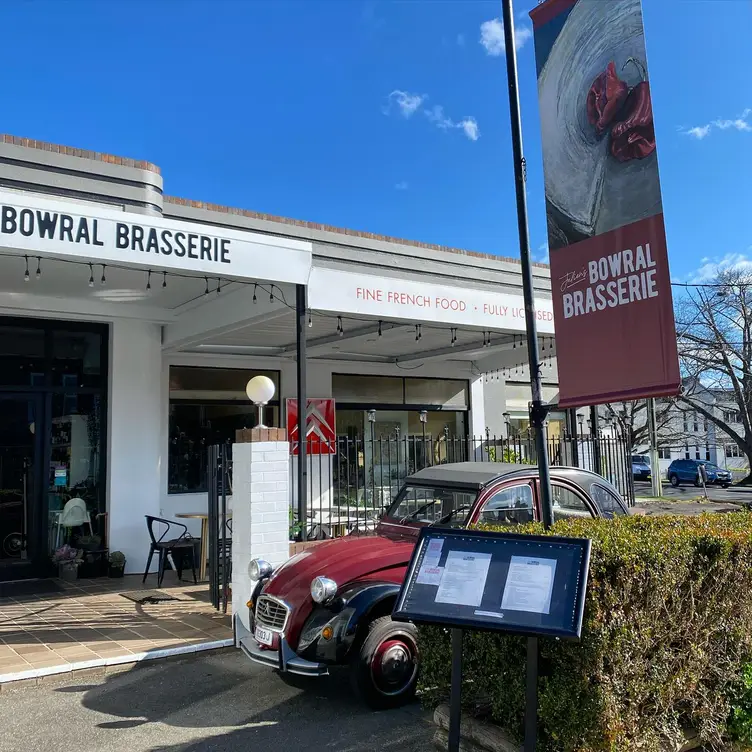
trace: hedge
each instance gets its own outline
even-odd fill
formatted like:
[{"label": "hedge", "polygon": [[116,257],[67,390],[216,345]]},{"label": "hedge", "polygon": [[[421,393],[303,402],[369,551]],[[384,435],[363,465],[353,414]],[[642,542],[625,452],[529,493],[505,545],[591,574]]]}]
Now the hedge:
[{"label": "hedge", "polygon": [[[549,752],[620,752],[635,749],[651,752],[666,749],[667,742],[680,742],[686,729],[695,729],[709,749],[730,749],[731,730],[742,736],[752,730],[752,703],[749,662],[752,654],[752,513],[737,513],[691,517],[628,517],[615,520],[575,520],[556,523],[551,534],[592,539],[591,567],[581,643],[541,639],[539,698],[540,749]],[[491,719],[519,738],[523,737],[525,641],[521,638],[486,633],[465,634],[463,703],[472,710],[484,709]],[[450,647],[448,630],[421,627],[422,688],[427,702],[436,703],[446,698],[450,673]],[[541,533],[541,527],[532,524],[521,531]]]}]

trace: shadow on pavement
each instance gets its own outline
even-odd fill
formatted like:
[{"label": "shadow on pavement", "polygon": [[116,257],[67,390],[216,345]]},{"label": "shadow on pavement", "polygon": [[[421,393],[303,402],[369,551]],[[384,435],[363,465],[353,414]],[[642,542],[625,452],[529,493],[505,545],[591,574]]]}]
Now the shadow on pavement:
[{"label": "shadow on pavement", "polygon": [[61,688],[57,691],[81,691],[83,707],[108,716],[97,727],[116,731],[157,723],[197,732],[176,734],[181,742],[150,747],[150,752],[214,752],[276,749],[285,752],[300,752],[311,749],[325,749],[334,752],[408,752],[430,751],[432,732],[418,704],[394,711],[376,713],[363,706],[352,694],[346,673],[303,682],[288,683],[272,672],[248,663],[239,653],[228,651],[198,660],[166,661],[108,677],[103,684]]}]

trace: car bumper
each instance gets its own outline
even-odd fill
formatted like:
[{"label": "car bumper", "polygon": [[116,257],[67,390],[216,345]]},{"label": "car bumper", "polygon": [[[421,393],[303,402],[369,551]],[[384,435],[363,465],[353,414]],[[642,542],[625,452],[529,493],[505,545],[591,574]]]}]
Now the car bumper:
[{"label": "car bumper", "polygon": [[278,650],[264,649],[258,644],[253,635],[244,626],[236,613],[234,617],[236,639],[240,648],[247,658],[255,662],[285,673],[307,676],[323,676],[329,673],[327,664],[309,661],[298,656],[292,649],[281,634],[279,638],[279,646]]}]

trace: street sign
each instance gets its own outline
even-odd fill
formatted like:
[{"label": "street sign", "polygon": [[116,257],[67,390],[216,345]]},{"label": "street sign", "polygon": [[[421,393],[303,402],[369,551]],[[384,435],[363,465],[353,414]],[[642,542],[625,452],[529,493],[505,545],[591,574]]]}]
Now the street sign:
[{"label": "street sign", "polygon": [[[335,412],[335,400],[331,398],[313,398],[307,400],[306,421],[306,455],[335,455],[337,450]],[[298,403],[296,399],[286,399],[288,437],[292,456],[296,456],[299,452],[298,419]]]}]

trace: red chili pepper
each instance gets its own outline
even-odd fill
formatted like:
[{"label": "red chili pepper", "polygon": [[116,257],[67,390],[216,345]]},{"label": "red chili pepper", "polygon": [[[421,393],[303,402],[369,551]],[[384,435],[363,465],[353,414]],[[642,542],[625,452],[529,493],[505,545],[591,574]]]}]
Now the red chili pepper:
[{"label": "red chili pepper", "polygon": [[624,162],[647,157],[655,150],[655,137],[652,108],[649,85],[648,81],[642,81],[631,90],[624,106],[625,118],[614,125],[611,131],[611,140],[610,147],[611,153],[617,160]]},{"label": "red chili pepper", "polygon": [[602,136],[616,116],[628,95],[629,89],[627,84],[619,79],[613,60],[608,64],[607,69],[596,78],[590,88],[587,98],[587,113],[590,124],[594,126],[598,135]]}]

